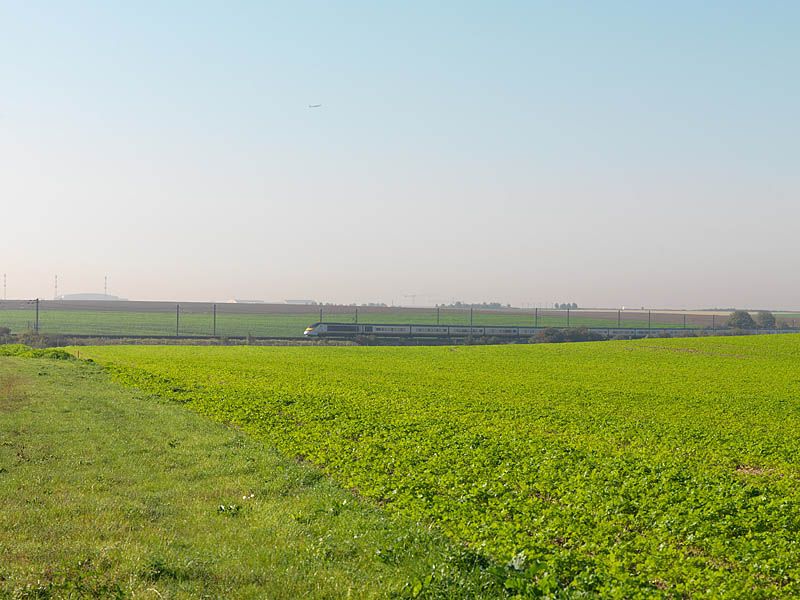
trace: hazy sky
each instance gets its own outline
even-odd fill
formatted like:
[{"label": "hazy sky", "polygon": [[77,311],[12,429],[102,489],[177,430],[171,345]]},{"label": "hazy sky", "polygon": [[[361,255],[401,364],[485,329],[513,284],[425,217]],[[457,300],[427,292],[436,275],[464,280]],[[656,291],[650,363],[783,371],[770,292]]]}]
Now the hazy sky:
[{"label": "hazy sky", "polygon": [[8,297],[52,297],[54,273],[64,293],[100,291],[107,273],[111,292],[134,299],[218,300],[243,298],[412,303],[406,295],[417,294],[416,303],[498,300],[519,305],[573,300],[583,306],[701,306],[800,307],[800,35],[799,2],[274,2],[51,2],[0,0],[0,273],[8,273]]}]

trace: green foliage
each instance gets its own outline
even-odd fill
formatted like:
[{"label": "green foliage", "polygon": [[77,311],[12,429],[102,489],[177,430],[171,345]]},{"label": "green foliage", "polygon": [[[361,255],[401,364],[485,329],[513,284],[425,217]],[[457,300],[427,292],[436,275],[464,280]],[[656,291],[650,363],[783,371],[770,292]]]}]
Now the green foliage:
[{"label": "green foliage", "polygon": [[728,327],[736,329],[743,329],[743,330],[756,328],[756,323],[748,311],[742,310],[735,310],[730,315],[727,322]]},{"label": "green foliage", "polygon": [[[322,466],[337,482],[393,513],[433,524],[477,554],[492,559],[491,571],[511,595],[637,597],[652,595],[735,598],[800,596],[800,546],[795,542],[800,525],[800,382],[795,373],[800,354],[800,336],[785,335],[531,346],[408,348],[223,348],[105,347],[80,350],[114,369],[120,379],[262,436],[285,454]],[[422,576],[405,591],[411,596],[422,593],[426,580]],[[183,381],[181,392],[161,381]],[[392,561],[392,548],[386,548],[381,560]]]},{"label": "green foliage", "polygon": [[26,356],[31,350],[29,347],[23,344],[5,344],[0,346],[0,356]]},{"label": "green foliage", "polygon": [[61,360],[74,360],[74,356],[65,350],[52,348],[40,349],[31,348],[23,344],[6,344],[0,346],[0,356],[12,356],[34,358],[43,358]]}]

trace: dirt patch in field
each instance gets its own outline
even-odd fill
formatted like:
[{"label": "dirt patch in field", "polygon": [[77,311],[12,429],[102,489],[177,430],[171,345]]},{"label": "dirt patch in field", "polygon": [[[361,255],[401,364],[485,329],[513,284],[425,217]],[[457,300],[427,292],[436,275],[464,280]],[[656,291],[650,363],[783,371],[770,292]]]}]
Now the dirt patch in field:
[{"label": "dirt patch in field", "polygon": [[736,472],[747,475],[764,475],[770,471],[764,468],[750,465],[740,465],[736,467]]},{"label": "dirt patch in field", "polygon": [[27,381],[21,376],[14,374],[0,374],[0,411],[10,411],[16,408],[27,399]]},{"label": "dirt patch in field", "polygon": [[701,354],[709,354],[707,353],[702,353],[699,349],[693,348],[681,348],[664,347],[660,348],[652,348],[658,351],[663,351],[680,353]]}]

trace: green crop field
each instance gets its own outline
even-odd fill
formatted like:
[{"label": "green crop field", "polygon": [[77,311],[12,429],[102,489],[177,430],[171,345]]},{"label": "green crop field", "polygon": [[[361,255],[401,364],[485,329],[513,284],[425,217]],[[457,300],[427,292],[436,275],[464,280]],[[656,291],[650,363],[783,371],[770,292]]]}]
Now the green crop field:
[{"label": "green crop field", "polygon": [[[178,316],[174,308],[166,310],[123,310],[59,309],[56,303],[48,303],[47,307],[42,306],[39,316],[39,329],[42,333],[83,335],[150,336],[211,336],[300,337],[307,326],[319,320],[319,310],[312,309],[307,312],[266,312],[262,314],[245,314],[226,311],[226,305],[219,305],[215,322],[210,307],[202,311],[195,309],[182,309]],[[542,314],[537,317],[529,313],[476,311],[473,316],[474,326],[520,326],[563,327],[617,327],[618,322],[616,313],[572,312],[568,323],[565,312]],[[409,311],[400,308],[379,312],[360,311],[357,318],[360,323],[396,323],[468,325],[470,321],[469,311],[443,311],[437,316],[435,309]],[[32,305],[24,308],[0,308],[0,327],[8,327],[16,334],[34,328],[36,317]],[[324,314],[323,321],[353,323],[356,319],[355,311],[346,307],[336,307],[337,312]],[[648,328],[647,314],[636,313],[624,315],[620,322],[623,328]],[[671,319],[654,314],[649,323],[654,328],[681,326],[679,318],[673,314]],[[710,322],[690,322],[688,327],[710,326]]]},{"label": "green crop field", "polygon": [[287,455],[318,465],[338,483],[392,514],[428,523],[504,568],[506,589],[526,595],[587,594],[609,597],[671,596],[676,597],[766,598],[800,596],[800,362],[800,335],[784,335],[529,346],[408,348],[98,347],[72,350],[107,367],[117,379],[242,428]]}]

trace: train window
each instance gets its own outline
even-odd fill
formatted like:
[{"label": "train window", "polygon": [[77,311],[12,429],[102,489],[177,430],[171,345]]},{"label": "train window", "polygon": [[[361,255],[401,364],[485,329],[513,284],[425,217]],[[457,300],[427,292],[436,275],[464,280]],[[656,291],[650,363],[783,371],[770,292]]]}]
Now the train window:
[{"label": "train window", "polygon": [[357,332],[357,325],[335,325],[329,324],[326,329],[330,332]]}]

